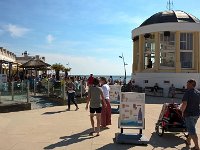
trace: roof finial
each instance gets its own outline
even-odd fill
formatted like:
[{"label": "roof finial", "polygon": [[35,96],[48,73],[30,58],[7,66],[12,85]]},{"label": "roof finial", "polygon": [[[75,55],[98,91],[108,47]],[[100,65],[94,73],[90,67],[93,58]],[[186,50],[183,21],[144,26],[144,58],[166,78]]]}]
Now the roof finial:
[{"label": "roof finial", "polygon": [[168,10],[172,10],[173,4],[173,0],[169,1],[171,0],[168,0],[167,4],[167,8]]}]

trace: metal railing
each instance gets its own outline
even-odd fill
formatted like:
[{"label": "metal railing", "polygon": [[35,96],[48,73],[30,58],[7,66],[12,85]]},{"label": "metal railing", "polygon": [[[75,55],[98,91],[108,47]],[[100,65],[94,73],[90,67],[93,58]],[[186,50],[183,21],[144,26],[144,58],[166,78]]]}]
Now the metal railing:
[{"label": "metal railing", "polygon": [[[12,82],[0,83],[0,102],[13,101],[19,101],[26,102],[30,102],[30,96],[42,96],[60,98],[66,100],[67,97],[66,92],[66,82],[62,81],[51,82],[50,80],[45,79],[40,81],[35,80],[31,81],[25,80],[27,81],[15,82],[17,81]],[[77,81],[76,84],[76,96],[78,96],[82,98],[83,96],[86,92],[86,88],[82,81]]]},{"label": "metal railing", "polygon": [[28,87],[28,82],[27,82],[21,81],[23,82],[10,82],[0,83],[0,102],[15,101],[29,102],[28,101],[29,96],[28,94],[28,90],[27,85]]},{"label": "metal railing", "polygon": [[[31,94],[36,95],[41,95],[49,97],[56,97],[66,99],[66,82],[64,81],[60,81],[52,82],[49,80],[43,79],[45,80],[38,81],[34,80],[31,85],[31,81],[30,83],[30,90]],[[82,98],[83,96],[86,92],[86,88],[82,81],[77,81],[76,84],[76,96],[80,96]]]}]

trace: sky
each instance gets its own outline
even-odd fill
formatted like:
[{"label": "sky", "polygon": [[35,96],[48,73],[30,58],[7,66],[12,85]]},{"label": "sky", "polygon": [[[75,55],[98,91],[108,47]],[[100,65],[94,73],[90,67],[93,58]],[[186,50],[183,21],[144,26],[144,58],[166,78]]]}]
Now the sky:
[{"label": "sky", "polygon": [[[131,31],[136,28],[152,15],[158,12],[167,10],[167,0],[84,0],[0,0],[0,7],[1,11],[0,16],[0,46],[14,53],[18,56],[22,56],[23,51],[28,51],[29,56],[39,55],[46,58],[46,62],[50,64],[60,63],[69,68],[72,68],[70,74],[75,75],[88,75],[92,73],[95,75],[124,75],[123,59],[118,57],[123,54],[126,65],[126,69],[127,75],[131,75],[132,71],[133,55],[133,45],[131,37]],[[200,0],[173,0],[173,10],[182,10],[199,18],[200,18]]]}]

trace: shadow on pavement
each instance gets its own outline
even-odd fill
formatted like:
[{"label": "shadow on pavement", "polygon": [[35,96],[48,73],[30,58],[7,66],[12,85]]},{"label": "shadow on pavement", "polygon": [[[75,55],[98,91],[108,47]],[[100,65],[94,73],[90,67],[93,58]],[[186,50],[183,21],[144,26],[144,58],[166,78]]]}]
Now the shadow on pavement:
[{"label": "shadow on pavement", "polygon": [[49,112],[46,112],[41,115],[50,115],[59,113],[66,112],[66,110],[64,110],[62,111]]},{"label": "shadow on pavement", "polygon": [[145,96],[145,104],[159,104],[170,103],[174,103],[172,102],[177,103],[181,103],[182,100],[181,99],[173,98],[174,99],[170,98],[162,97],[149,96]]},{"label": "shadow on pavement", "polygon": [[88,129],[80,133],[75,134],[68,136],[61,137],[59,138],[63,140],[62,141],[52,144],[48,146],[44,147],[44,149],[52,149],[61,147],[66,146],[68,146],[72,144],[81,142],[88,139],[94,138],[93,136],[89,136],[89,131],[90,133],[91,129]]},{"label": "shadow on pavement", "polygon": [[107,145],[105,145],[102,147],[95,149],[98,150],[125,150],[135,147],[133,145],[129,145],[125,144],[127,145],[123,144],[119,144],[111,143]]},{"label": "shadow on pavement", "polygon": [[113,138],[113,143],[108,144],[96,149],[97,150],[126,150],[132,148],[136,147],[134,146],[139,146],[144,148],[144,149],[148,146],[146,145],[141,145],[127,144],[122,144],[116,143],[115,138]]},{"label": "shadow on pavement", "polygon": [[[179,145],[185,143],[184,140],[184,135],[185,134],[181,135],[183,133],[178,134],[180,133],[174,134],[176,133],[163,133],[165,134],[161,137],[159,136],[154,132],[153,132],[149,142],[150,146],[151,144],[156,150],[156,148],[160,148],[164,149],[169,148],[175,148]],[[182,150],[187,150],[189,149],[188,145],[187,147],[183,147]]]}]

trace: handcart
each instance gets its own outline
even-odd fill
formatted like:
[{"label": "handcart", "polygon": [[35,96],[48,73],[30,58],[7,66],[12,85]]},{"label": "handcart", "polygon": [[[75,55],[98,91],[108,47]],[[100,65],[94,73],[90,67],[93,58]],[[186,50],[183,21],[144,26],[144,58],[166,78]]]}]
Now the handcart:
[{"label": "handcart", "polygon": [[184,123],[184,118],[182,117],[182,113],[179,108],[180,104],[174,103],[164,103],[158,120],[156,124],[155,129],[156,133],[160,136],[163,136],[164,132],[183,132],[186,137],[188,136],[185,134],[186,130],[185,121]]}]

